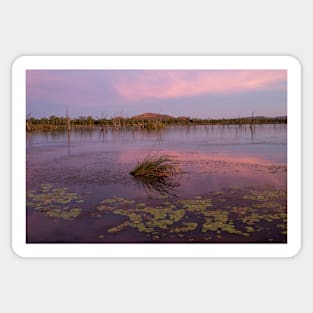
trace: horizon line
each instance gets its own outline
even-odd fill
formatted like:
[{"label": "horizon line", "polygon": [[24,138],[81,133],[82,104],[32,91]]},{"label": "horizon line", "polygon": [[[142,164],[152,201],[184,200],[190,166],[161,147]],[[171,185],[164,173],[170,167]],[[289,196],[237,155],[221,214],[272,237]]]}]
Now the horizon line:
[{"label": "horizon line", "polygon": [[54,115],[37,117],[31,116],[31,112],[25,116],[27,120],[29,114],[29,118],[39,119],[46,118],[48,119],[52,117],[64,118],[68,118],[75,119],[83,117],[84,118],[90,117],[94,119],[108,119],[121,118],[125,119],[130,118],[135,118],[141,115],[150,114],[152,114],[158,116],[167,116],[170,118],[175,118],[173,119],[182,118],[186,118],[201,119],[212,120],[231,119],[235,119],[256,118],[288,118],[287,114],[268,116],[270,115],[249,115],[233,117],[207,117],[191,116],[183,115],[175,116],[164,113],[145,112],[143,113],[136,114],[132,116],[123,116],[122,114],[110,115],[112,116],[97,117],[90,115],[68,116],[70,115]]}]

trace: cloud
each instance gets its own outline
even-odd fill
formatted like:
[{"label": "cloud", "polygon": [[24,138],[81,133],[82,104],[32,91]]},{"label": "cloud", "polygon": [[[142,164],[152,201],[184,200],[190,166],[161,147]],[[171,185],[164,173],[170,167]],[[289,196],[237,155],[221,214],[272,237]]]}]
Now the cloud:
[{"label": "cloud", "polygon": [[287,80],[287,72],[283,70],[203,70],[156,70],[154,71],[134,71],[131,80],[129,76],[125,79],[122,75],[116,80],[115,85],[116,90],[122,99],[126,102],[138,101],[148,98],[169,99],[173,98],[195,96],[203,94],[221,94],[255,90],[277,89],[281,89],[285,88],[284,82]]},{"label": "cloud", "polygon": [[283,70],[28,70],[26,74],[27,94],[26,93],[27,112],[35,116],[64,115],[67,105],[72,116],[87,115],[99,116],[103,113],[110,115],[120,114],[122,111],[129,115],[150,111],[166,113],[170,113],[177,116],[182,114],[197,115],[205,114],[219,116],[245,114],[254,111],[270,115],[276,114],[281,115],[286,113],[287,77],[287,71]]}]

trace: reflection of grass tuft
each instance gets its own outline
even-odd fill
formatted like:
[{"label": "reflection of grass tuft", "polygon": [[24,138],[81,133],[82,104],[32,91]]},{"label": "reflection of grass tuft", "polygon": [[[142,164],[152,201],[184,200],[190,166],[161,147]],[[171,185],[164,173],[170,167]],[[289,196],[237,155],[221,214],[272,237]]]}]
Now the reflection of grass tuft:
[{"label": "reflection of grass tuft", "polygon": [[136,177],[143,177],[152,179],[157,180],[162,179],[173,176],[179,172],[178,166],[177,162],[174,161],[165,156],[160,156],[160,157],[148,155],[148,156],[144,158],[141,162],[139,162],[135,168],[130,174]]},{"label": "reflection of grass tuft", "polygon": [[153,190],[158,192],[161,194],[168,194],[175,195],[176,188],[180,185],[175,183],[172,178],[180,172],[177,162],[172,160],[166,156],[155,156],[147,155],[142,161],[138,163],[134,169],[130,174],[134,176],[138,185],[148,191],[152,191]]}]

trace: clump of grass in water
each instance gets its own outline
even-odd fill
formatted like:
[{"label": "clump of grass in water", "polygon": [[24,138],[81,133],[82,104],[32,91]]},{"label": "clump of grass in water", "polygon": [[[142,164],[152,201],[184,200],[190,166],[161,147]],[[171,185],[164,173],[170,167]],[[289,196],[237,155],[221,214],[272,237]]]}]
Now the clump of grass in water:
[{"label": "clump of grass in water", "polygon": [[172,160],[166,156],[153,156],[149,155],[142,160],[142,161],[137,164],[134,170],[129,173],[136,177],[142,177],[151,179],[156,180],[162,180],[173,176],[179,172],[178,163]]},{"label": "clump of grass in water", "polygon": [[175,196],[176,190],[180,185],[172,180],[174,175],[179,173],[178,163],[172,160],[166,156],[153,156],[149,155],[137,164],[135,168],[130,174],[134,176],[139,186],[144,188],[147,192],[153,190],[162,194],[166,194],[170,195]]}]

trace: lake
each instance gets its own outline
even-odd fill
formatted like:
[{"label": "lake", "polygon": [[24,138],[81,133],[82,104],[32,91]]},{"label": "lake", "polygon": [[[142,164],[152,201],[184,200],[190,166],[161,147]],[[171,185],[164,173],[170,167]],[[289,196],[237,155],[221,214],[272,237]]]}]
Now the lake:
[{"label": "lake", "polygon": [[[210,125],[196,126],[174,126],[152,131],[127,128],[116,129],[108,128],[103,131],[99,128],[75,128],[70,131],[36,132],[27,133],[27,173],[26,177],[27,195],[27,234],[26,239],[28,243],[211,243],[287,243],[287,125],[283,124],[270,125],[240,126],[236,125],[214,126]],[[166,156],[178,163],[181,172],[164,184],[139,179],[129,174],[139,161],[143,160],[147,155]]]}]

